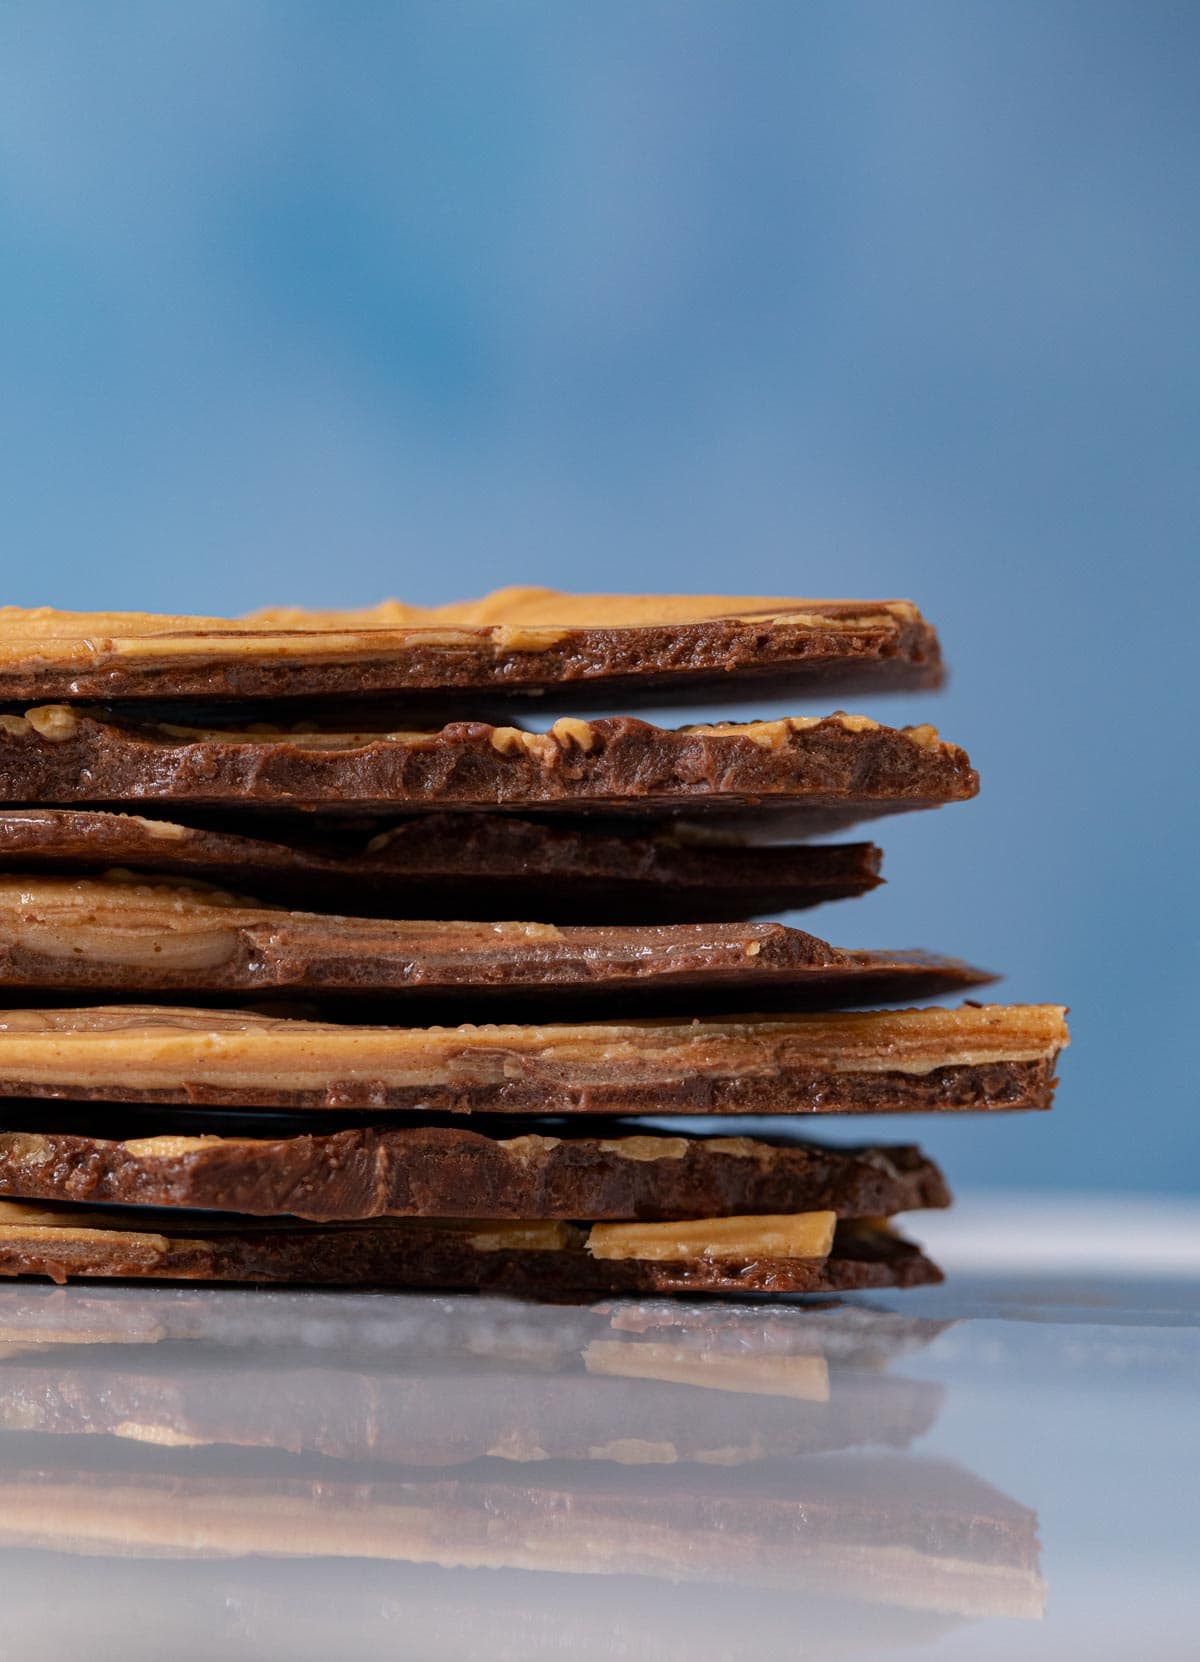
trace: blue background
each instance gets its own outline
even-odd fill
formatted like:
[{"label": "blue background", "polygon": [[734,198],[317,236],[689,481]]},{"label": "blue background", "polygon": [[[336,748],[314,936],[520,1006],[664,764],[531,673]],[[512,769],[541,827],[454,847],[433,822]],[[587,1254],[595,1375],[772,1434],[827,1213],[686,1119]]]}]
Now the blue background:
[{"label": "blue background", "polygon": [[227,612],[270,601],[358,605],[388,594],[433,601],[516,580],[576,587],[915,597],[940,625],[955,675],[944,697],[878,702],[884,720],[933,719],[970,749],[985,779],[978,803],[879,826],[891,885],[868,900],[815,914],[815,926],[845,945],[929,945],[1007,969],[1003,997],[1070,1001],[1076,1038],[1053,1117],[892,1128],[924,1136],[966,1182],[1189,1189],[1197,1184],[1194,666],[1197,610],[1199,8],[1159,1],[656,3],[61,4],[0,5],[0,548],[6,602]]}]

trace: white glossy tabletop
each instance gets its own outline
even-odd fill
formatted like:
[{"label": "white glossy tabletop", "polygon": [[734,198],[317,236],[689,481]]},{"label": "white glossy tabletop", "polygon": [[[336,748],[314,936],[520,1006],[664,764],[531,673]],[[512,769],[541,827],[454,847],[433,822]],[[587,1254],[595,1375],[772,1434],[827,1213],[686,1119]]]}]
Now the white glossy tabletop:
[{"label": "white glossy tabletop", "polygon": [[967,1208],[957,1239],[946,1219],[937,1248],[953,1273],[944,1287],[814,1306],[615,1301],[594,1307],[538,1307],[501,1299],[7,1284],[0,1292],[0,1657],[24,1662],[239,1658],[406,1659],[670,1658],[691,1661],[826,1657],[1192,1658],[1199,1654],[1200,1282],[1188,1267],[1189,1216],[1180,1209],[1162,1265],[1125,1278],[1064,1258],[1061,1274],[986,1261],[986,1228]]}]

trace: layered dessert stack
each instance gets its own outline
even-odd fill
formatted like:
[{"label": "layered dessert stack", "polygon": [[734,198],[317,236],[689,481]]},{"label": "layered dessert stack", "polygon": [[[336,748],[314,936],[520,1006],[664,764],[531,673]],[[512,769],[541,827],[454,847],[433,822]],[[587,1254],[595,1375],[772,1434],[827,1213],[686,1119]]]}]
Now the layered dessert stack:
[{"label": "layered dessert stack", "polygon": [[[595,597],[512,590],[456,607],[220,619],[0,611],[0,1145],[0,1272],[33,1274],[498,1289],[563,1299],[612,1292],[815,1292],[936,1280],[938,1271],[890,1225],[896,1213],[949,1201],[938,1169],[911,1146],[824,1147],[789,1134],[797,1119],[815,1114],[1049,1108],[1066,1027],[1059,1006],[911,1007],[911,1000],[978,989],[990,976],[955,960],[909,951],[850,950],[757,916],[865,893],[881,879],[873,845],[805,841],[877,816],[969,800],[979,783],[965,753],[925,726],[893,729],[863,715],[829,714],[675,727],[587,712],[672,698],[818,696],[937,685],[937,636],[909,603]],[[780,1115],[780,1135],[743,1137],[724,1115]],[[708,1135],[653,1124],[673,1115],[715,1116]]]}]

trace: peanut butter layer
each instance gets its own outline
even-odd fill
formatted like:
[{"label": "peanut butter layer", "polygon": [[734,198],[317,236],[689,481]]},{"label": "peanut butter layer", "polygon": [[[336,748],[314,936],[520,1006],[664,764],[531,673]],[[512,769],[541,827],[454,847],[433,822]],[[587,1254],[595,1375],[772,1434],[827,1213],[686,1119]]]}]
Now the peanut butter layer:
[{"label": "peanut butter layer", "polygon": [[687,842],[666,825],[624,835],[595,825],[527,820],[508,815],[430,813],[370,830],[305,836],[300,828],[271,824],[254,834],[87,809],[36,808],[0,811],[0,860],[6,869],[31,873],[102,872],[114,867],[246,889],[268,900],[378,917],[520,918],[561,923],[651,923],[665,921],[737,921],[865,893],[879,884],[880,852],[870,844],[753,847],[714,841]]},{"label": "peanut butter layer", "polygon": [[662,729],[628,716],[587,722],[563,717],[546,734],[464,720],[433,731],[343,732],[303,725],[299,730],[197,727],[119,718],[98,708],[42,705],[18,715],[0,714],[0,802],[52,804],[165,801],[201,807],[328,808],[377,812],[447,809],[669,814],[785,812],[811,832],[841,828],[855,820],[969,799],[978,791],[978,778],[964,752],[924,726],[890,730],[865,717],[845,715]]},{"label": "peanut butter layer", "polygon": [[[486,1135],[454,1126],[368,1126],[316,1135],[187,1135],[133,1126],[119,1139],[94,1135],[95,1110],[59,1111],[46,1131],[44,1106],[37,1104],[0,1114],[0,1195],[21,1199],[204,1209],[266,1216],[288,1214],[319,1222],[394,1216],[664,1220],[766,1213],[835,1212],[844,1217],[871,1217],[950,1204],[939,1168],[909,1145],[839,1149],[783,1140],[646,1134],[619,1123],[604,1135],[576,1135],[570,1122],[548,1124],[549,1134]],[[139,1110],[113,1108],[111,1119],[139,1118]],[[159,1127],[171,1120],[169,1112],[146,1116]]]},{"label": "peanut butter layer", "polygon": [[908,952],[841,951],[809,934],[774,923],[562,927],[530,922],[388,921],[270,908],[208,886],[115,873],[100,878],[0,877],[0,987],[85,992],[253,993],[282,990],[310,995],[400,995],[406,1000],[511,1001],[688,1008],[831,1007],[928,996],[984,984],[993,977],[955,960]]},{"label": "peanut butter layer", "polygon": [[586,1248],[594,1258],[605,1260],[631,1260],[676,1263],[699,1259],[736,1259],[761,1257],[806,1260],[827,1258],[832,1248],[837,1215],[830,1211],[682,1220],[669,1222],[632,1222],[596,1223],[590,1230]]},{"label": "peanut butter layer", "polygon": [[0,1275],[43,1275],[59,1283],[82,1277],[318,1285],[398,1286],[510,1292],[531,1296],[569,1297],[611,1292],[822,1292],[874,1286],[909,1286],[937,1280],[940,1275],[915,1247],[873,1224],[840,1224],[828,1257],[770,1258],[754,1253],[726,1258],[606,1258],[588,1251],[588,1227],[550,1221],[416,1220],[309,1226],[294,1220],[217,1219],[201,1214],[95,1211],[0,1201]]},{"label": "peanut butter layer", "polygon": [[913,604],[903,601],[821,601],[732,597],[581,596],[512,588],[475,601],[428,609],[392,601],[367,610],[317,613],[279,607],[237,620],[124,613],[83,613],[0,607],[0,698],[240,700],[287,697],[344,697],[502,693],[532,695],[569,687],[572,696],[637,698],[663,691],[694,697],[698,691],[804,687],[876,690],[937,685],[942,675],[937,635]]},{"label": "peanut butter layer", "polygon": [[583,1113],[818,1113],[1049,1107],[1056,1059],[1068,1039],[1062,1006],[965,1006],[957,1008],[713,1019],[403,1028],[302,1021],[240,1012],[145,1006],[6,1011],[0,1019],[0,1095],[261,1108],[410,1109],[431,1112]]}]

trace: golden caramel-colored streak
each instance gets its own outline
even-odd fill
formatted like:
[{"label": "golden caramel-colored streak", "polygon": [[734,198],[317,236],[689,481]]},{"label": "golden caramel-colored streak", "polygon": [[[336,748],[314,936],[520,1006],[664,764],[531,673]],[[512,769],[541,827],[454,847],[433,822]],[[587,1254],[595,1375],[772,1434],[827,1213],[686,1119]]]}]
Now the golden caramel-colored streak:
[{"label": "golden caramel-colored streak", "polygon": [[236,618],[132,612],[92,612],[10,606],[0,607],[0,635],[37,639],[88,638],[99,648],[118,638],[218,633],[390,630],[410,627],[476,630],[509,626],[590,628],[627,627],[738,618],[811,618],[822,627],[828,626],[831,610],[837,622],[881,625],[894,618],[910,620],[918,614],[911,602],[739,596],[574,594],[547,588],[510,586],[476,599],[426,607],[389,599],[367,608],[319,610],[294,607],[267,607]]},{"label": "golden caramel-colored streak", "polygon": [[716,619],[785,624],[789,627],[893,634],[920,615],[907,601],[848,601],[732,596],[574,595],[543,588],[508,587],[478,599],[425,608],[390,599],[369,608],[325,611],[270,607],[237,619],[130,612],[83,612],[41,608],[0,607],[0,665],[28,664],[43,670],[58,664],[82,666],[97,659],[138,661],[179,656],[226,659],[235,654],[259,659],[298,656],[349,659],[422,648],[540,652],[560,643],[570,631],[688,625]]},{"label": "golden caramel-colored streak", "polygon": [[100,1210],[91,1211],[80,1208],[61,1210],[33,1202],[0,1201],[0,1228],[60,1230],[102,1230],[115,1228],[117,1219],[128,1219],[131,1214]]},{"label": "golden caramel-colored streak", "polygon": [[588,1373],[661,1381],[748,1395],[763,1395],[812,1402],[828,1402],[830,1395],[829,1369],[825,1357],[819,1354],[773,1355],[698,1352],[671,1343],[652,1341],[590,1340],[582,1354]]},{"label": "golden caramel-colored streak", "polygon": [[206,1246],[204,1239],[174,1235],[169,1236],[146,1230],[128,1230],[110,1226],[100,1219],[93,1225],[78,1224],[73,1217],[39,1224],[0,1223],[0,1246],[10,1251],[38,1253],[48,1248],[52,1255],[70,1256],[96,1249],[110,1258],[115,1249],[135,1263],[155,1264]]},{"label": "golden caramel-colored streak", "polygon": [[622,1159],[638,1162],[652,1162],[685,1158],[692,1144],[687,1138],[652,1135],[632,1135],[618,1138],[601,1140],[598,1147],[604,1152],[611,1153]]},{"label": "golden caramel-colored streak", "polygon": [[469,1246],[476,1252],[519,1251],[568,1251],[576,1242],[576,1233],[569,1223],[550,1220],[433,1220],[434,1228],[449,1228],[466,1235]]},{"label": "golden caramel-colored streak", "polygon": [[[739,1260],[760,1257],[813,1260],[828,1257],[837,1216],[830,1211],[806,1214],[701,1220],[669,1224],[596,1224],[585,1234],[575,1225],[560,1220],[420,1219],[389,1220],[383,1227],[394,1233],[422,1236],[449,1232],[461,1236],[472,1252],[570,1252],[584,1244],[595,1258],[677,1262],[703,1258]],[[0,1244],[20,1249],[24,1242],[35,1248],[53,1246],[59,1249],[118,1246],[144,1260],[207,1245],[205,1238],[247,1230],[266,1236],[305,1227],[290,1220],[224,1218],[203,1226],[204,1235],[184,1235],[143,1228],[136,1210],[87,1211],[81,1208],[48,1208],[26,1203],[0,1202]],[[328,1233],[330,1227],[308,1226],[307,1234]]]},{"label": "golden caramel-colored streak", "polygon": [[134,1089],[167,1088],[183,1080],[216,1082],[244,1088],[325,1089],[330,1079],[383,1081],[394,1086],[432,1086],[447,1082],[487,1084],[568,1064],[583,1078],[615,1068],[677,1072],[682,1067],[710,1074],[804,1065],[836,1072],[900,1072],[919,1075],[941,1067],[1047,1059],[1069,1043],[1063,1006],[968,1006],[952,1009],[814,1013],[785,1017],[533,1025],[498,1024],[420,1029],[345,1026],[235,1012],[169,1007],[129,1006],[7,1011],[0,1019],[0,1071],[19,1081],[43,1085],[123,1083]]},{"label": "golden caramel-colored streak", "polygon": [[368,610],[312,612],[297,608],[269,608],[250,615],[246,622],[273,629],[420,625],[478,627],[514,625],[610,628],[696,622],[720,618],[811,618],[821,627],[829,626],[821,608],[852,608],[862,616],[845,620],[849,623],[869,621],[878,626],[895,617],[911,618],[917,611],[908,601],[837,601],[776,597],[657,595],[572,594],[546,588],[513,586],[498,590],[482,598],[427,608],[390,600]]},{"label": "golden caramel-colored streak", "polygon": [[198,1447],[206,1445],[207,1440],[201,1437],[193,1436],[166,1425],[146,1424],[128,1420],[112,1425],[111,1435],[126,1440],[162,1447]]},{"label": "golden caramel-colored streak", "polygon": [[810,1260],[826,1258],[831,1250],[837,1217],[831,1210],[806,1213],[727,1217],[664,1223],[606,1223],[593,1225],[587,1241],[588,1252],[596,1259],[634,1259],[644,1261],[684,1262],[699,1259],[753,1260],[757,1259]]},{"label": "golden caramel-colored streak", "polygon": [[105,649],[114,637],[223,631],[245,629],[246,625],[237,621],[196,615],[176,615],[135,612],[92,612],[67,610],[48,607],[26,608],[11,605],[0,607],[0,640],[18,639],[55,641],[78,637],[97,649]]},{"label": "golden caramel-colored streak", "polygon": [[443,952],[499,953],[563,940],[562,930],[545,923],[378,920],[301,912],[262,904],[204,883],[117,871],[97,877],[0,877],[0,948],[17,948],[50,959],[154,968],[160,971],[219,968],[237,954],[240,933],[283,932],[303,950],[325,951],[332,931],[362,951],[420,952],[440,947]]},{"label": "golden caramel-colored streak", "polygon": [[[187,1157],[207,1147],[220,1146],[226,1149],[243,1146],[255,1147],[257,1139],[237,1138],[214,1134],[188,1135],[161,1134],[154,1136],[126,1140],[120,1145],[128,1155],[140,1160],[173,1160]],[[0,1147],[4,1140],[0,1135]]]}]

